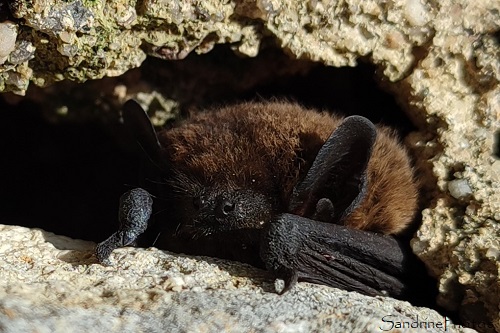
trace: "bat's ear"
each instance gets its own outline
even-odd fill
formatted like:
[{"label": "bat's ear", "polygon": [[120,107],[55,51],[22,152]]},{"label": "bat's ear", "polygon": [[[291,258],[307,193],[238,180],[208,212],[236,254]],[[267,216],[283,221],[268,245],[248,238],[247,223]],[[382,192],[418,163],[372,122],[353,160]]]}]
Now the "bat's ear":
[{"label": "bat's ear", "polygon": [[123,106],[122,111],[122,115],[125,125],[139,144],[141,147],[152,160],[156,160],[161,147],[154,128],[147,114],[137,101],[130,99]]},{"label": "bat's ear", "polygon": [[360,116],[352,116],[346,118],[330,136],[319,151],[311,167],[308,171],[303,181],[294,188],[289,206],[290,212],[304,217],[328,216],[327,222],[340,222],[350,214],[359,204],[363,199],[367,184],[366,177],[366,169],[376,137],[376,127],[367,119]]}]

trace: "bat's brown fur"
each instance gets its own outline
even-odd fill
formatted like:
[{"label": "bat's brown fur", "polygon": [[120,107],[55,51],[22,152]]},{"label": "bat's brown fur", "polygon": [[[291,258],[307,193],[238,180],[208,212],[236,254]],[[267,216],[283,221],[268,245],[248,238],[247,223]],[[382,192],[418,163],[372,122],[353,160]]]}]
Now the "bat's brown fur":
[{"label": "bat's brown fur", "polygon": [[[341,117],[306,109],[296,104],[284,102],[268,102],[264,103],[248,103],[224,107],[215,112],[199,112],[175,128],[159,133],[159,139],[163,149],[162,154],[175,172],[191,177],[205,185],[222,184],[230,189],[250,188],[275,199],[277,206],[286,207],[293,188],[305,174],[311,165],[317,153],[325,141],[341,121]],[[346,225],[356,228],[389,234],[395,234],[404,230],[413,219],[417,205],[417,189],[409,159],[405,150],[398,142],[391,130],[381,126],[377,126],[378,135],[368,167],[368,192],[361,205],[351,214]]]}]

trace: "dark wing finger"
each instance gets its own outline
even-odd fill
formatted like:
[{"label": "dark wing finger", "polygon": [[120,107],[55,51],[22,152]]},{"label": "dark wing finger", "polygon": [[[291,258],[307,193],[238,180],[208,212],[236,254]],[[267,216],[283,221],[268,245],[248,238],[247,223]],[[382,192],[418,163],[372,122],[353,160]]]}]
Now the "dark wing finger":
[{"label": "dark wing finger", "polygon": [[407,278],[411,270],[412,253],[392,237],[349,228],[339,225],[319,222],[291,214],[283,214],[265,230],[261,244],[261,257],[270,271],[286,281],[294,281],[294,276],[299,280],[323,284],[348,290],[356,291],[369,295],[388,295],[398,298],[404,298],[408,288]]},{"label": "dark wing finger", "polygon": [[334,217],[332,222],[340,221],[349,215],[361,201],[364,195],[366,186],[366,169],[376,137],[376,130],[374,125],[366,118],[359,116],[352,116],[346,118],[333,132],[319,151],[311,167],[304,178],[294,189],[289,205],[289,212],[294,214],[311,218],[319,212],[315,212],[318,201],[323,198],[330,200],[334,208]]}]

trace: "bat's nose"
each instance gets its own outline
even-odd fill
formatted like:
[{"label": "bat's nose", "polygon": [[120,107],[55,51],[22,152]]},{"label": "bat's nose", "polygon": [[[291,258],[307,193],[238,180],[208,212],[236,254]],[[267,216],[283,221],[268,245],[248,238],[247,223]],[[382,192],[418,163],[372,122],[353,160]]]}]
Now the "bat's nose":
[{"label": "bat's nose", "polygon": [[234,213],[235,209],[235,203],[230,200],[224,199],[218,201],[215,208],[215,213],[216,217],[221,218],[227,217],[233,213]]}]

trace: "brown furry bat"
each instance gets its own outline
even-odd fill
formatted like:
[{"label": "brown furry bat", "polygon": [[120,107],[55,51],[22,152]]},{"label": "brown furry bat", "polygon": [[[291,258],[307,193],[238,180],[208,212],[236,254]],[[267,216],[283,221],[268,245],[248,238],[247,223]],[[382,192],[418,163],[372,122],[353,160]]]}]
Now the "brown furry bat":
[{"label": "brown furry bat", "polygon": [[[409,287],[406,281],[412,270],[410,263],[414,260],[407,246],[391,237],[405,230],[413,220],[417,205],[417,188],[407,153],[388,128],[374,125],[367,119],[357,116],[345,118],[304,108],[296,104],[280,102],[246,103],[198,113],[171,129],[155,133],[147,117],[137,103],[129,100],[124,107],[124,121],[130,125],[139,142],[159,170],[156,188],[148,188],[156,193],[155,205],[165,213],[156,215],[151,229],[159,238],[154,245],[174,251],[233,259],[264,267],[285,280],[285,291],[298,280],[320,283],[374,295],[386,294],[404,299]],[[114,248],[132,243],[145,230],[152,213],[152,198],[144,189],[135,189],[123,195],[120,202],[120,230],[98,246],[96,252],[98,259],[104,263]]]},{"label": "brown furry bat", "polygon": [[[285,210],[294,187],[302,179],[311,166],[321,147],[342,121],[341,117],[312,110],[307,110],[296,104],[273,102],[275,103],[247,103],[197,114],[173,129],[159,133],[158,137],[162,148],[162,157],[168,164],[173,172],[185,179],[197,180],[203,188],[225,184],[222,191],[229,192],[244,189],[250,189],[272,199],[281,211]],[[417,204],[417,188],[407,153],[397,140],[393,132],[385,127],[377,126],[377,136],[366,171],[367,177],[367,194],[360,204],[342,224],[350,227],[387,234],[396,234],[404,230],[413,219]],[[189,192],[191,183],[185,184],[187,188],[182,188],[183,181],[179,178],[176,186]],[[251,228],[260,228],[257,220],[244,222]]]}]

